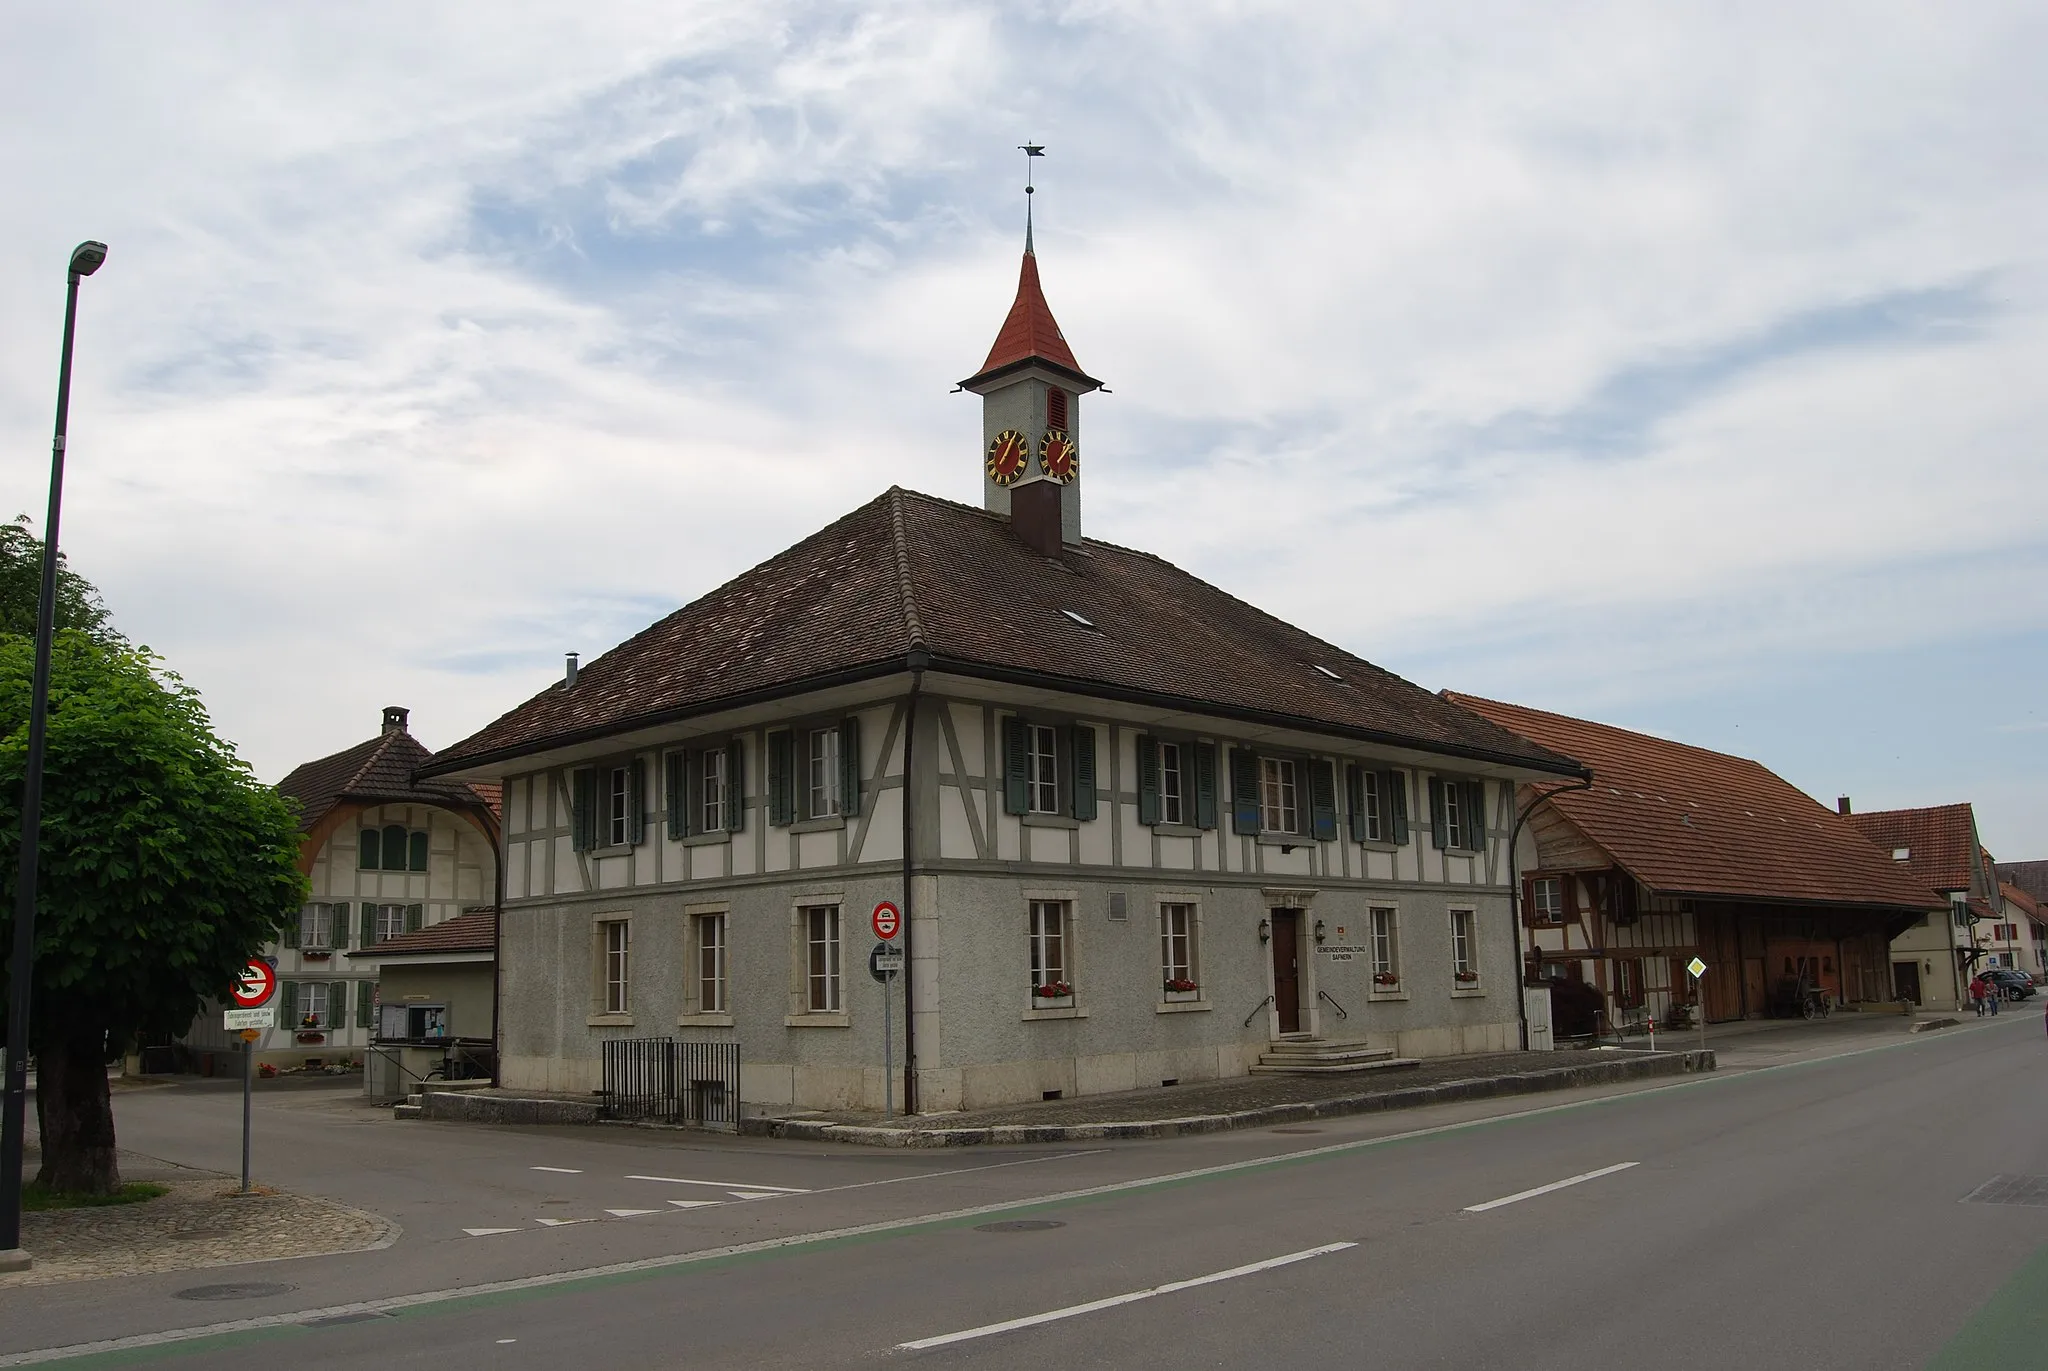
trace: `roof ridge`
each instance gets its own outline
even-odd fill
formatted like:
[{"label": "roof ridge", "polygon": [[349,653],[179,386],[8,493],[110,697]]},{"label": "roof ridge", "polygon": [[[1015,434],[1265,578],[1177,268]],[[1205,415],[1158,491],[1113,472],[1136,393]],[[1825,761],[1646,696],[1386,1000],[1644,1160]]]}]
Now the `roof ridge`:
[{"label": "roof ridge", "polygon": [[903,497],[906,493],[902,487],[893,484],[887,493],[891,504],[891,527],[895,548],[895,562],[907,633],[912,649],[926,646],[925,636],[911,579],[908,552],[908,542],[904,526]]},{"label": "roof ridge", "polygon": [[[1757,759],[1667,737],[1646,731],[1474,694],[1447,689],[1440,693],[1453,701],[1469,707],[1474,704],[1497,706],[1501,708],[1644,738],[1659,744],[1742,764],[1765,772],[1775,777],[1776,773]],[[1815,797],[1806,796],[1826,812],[1832,814],[1837,813]]]}]

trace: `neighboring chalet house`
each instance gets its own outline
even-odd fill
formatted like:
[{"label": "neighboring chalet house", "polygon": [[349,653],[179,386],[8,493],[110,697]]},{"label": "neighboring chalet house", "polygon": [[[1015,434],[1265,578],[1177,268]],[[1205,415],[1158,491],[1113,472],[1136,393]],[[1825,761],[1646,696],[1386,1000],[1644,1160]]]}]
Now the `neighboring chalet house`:
[{"label": "neighboring chalet house", "polygon": [[[1553,786],[1524,787],[1519,802],[1529,816],[1515,855],[1522,894],[1522,955],[1532,974],[1553,982],[1559,1037],[1590,1027],[1568,1021],[1566,1006],[1585,1002],[1609,1023],[1671,1018],[1674,1004],[1691,1004],[1693,988],[1686,968],[1696,955],[1707,964],[1703,985],[1706,1019],[1724,1021],[1794,1011],[1801,980],[1816,986],[1838,1003],[1881,1002],[1893,998],[1887,946],[1896,933],[1942,903],[1919,879],[1883,858],[1848,821],[1755,762],[1602,724],[1454,693],[1448,698],[1551,750],[1568,753],[1592,769],[1591,787],[1556,791]],[[1591,985],[1600,1000],[1555,988],[1559,982]]]},{"label": "neighboring chalet house", "polygon": [[597,1089],[603,1041],[665,1035],[738,1042],[748,1105],[883,1105],[883,991],[867,973],[870,913],[883,899],[902,905],[909,965],[895,1022],[902,1104],[928,1112],[1243,1074],[1281,1038],[1320,1039],[1421,1055],[1518,1047],[1519,988],[1504,836],[1516,784],[1579,775],[1579,767],[1145,553],[1084,537],[1081,527],[1080,408],[1099,383],[1082,371],[1047,308],[1028,246],[1015,302],[984,365],[961,386],[983,398],[982,509],[894,488],[580,668],[422,768],[423,778],[504,783],[508,877],[501,933],[500,1070],[508,1087]]},{"label": "neighboring chalet house", "polygon": [[351,964],[376,968],[377,1004],[372,1029],[372,1050],[365,1062],[364,1093],[379,1100],[410,1094],[426,1079],[476,1079],[491,1076],[496,1028],[495,944],[497,912],[483,907],[348,953]]},{"label": "neighboring chalet house", "polygon": [[2038,978],[2048,964],[2043,957],[2044,933],[2039,905],[2025,890],[2008,881],[2001,880],[1998,886],[2000,921],[1992,927],[1989,947],[1993,964],[2021,970]]},{"label": "neighboring chalet house", "polygon": [[[2033,955],[2024,968],[2040,979],[2048,974],[2048,861],[1997,862],[1994,872],[2001,884],[2001,893],[2006,894],[2009,918],[2023,913],[2033,923],[2029,935]],[[2024,897],[2023,902],[2010,892]]]},{"label": "neighboring chalet house", "polygon": [[[345,751],[298,766],[277,788],[297,804],[304,833],[299,862],[312,887],[296,926],[264,953],[276,957],[280,980],[278,1025],[258,1045],[258,1061],[280,1065],[360,1059],[376,1034],[379,966],[376,958],[351,953],[496,903],[498,823],[495,786],[413,779],[432,753],[408,733],[406,709],[386,707],[378,735]],[[193,1047],[227,1047],[217,1008],[210,1007],[187,1036]]]},{"label": "neighboring chalet house", "polygon": [[1934,807],[1848,814],[1850,821],[1884,854],[1936,892],[1948,906],[1897,934],[1891,948],[1895,993],[1925,1007],[1951,1011],[1969,1008],[1967,986],[1984,951],[1976,934],[1979,921],[2000,922],[1995,871],[1979,840],[1972,806],[1962,803]]}]

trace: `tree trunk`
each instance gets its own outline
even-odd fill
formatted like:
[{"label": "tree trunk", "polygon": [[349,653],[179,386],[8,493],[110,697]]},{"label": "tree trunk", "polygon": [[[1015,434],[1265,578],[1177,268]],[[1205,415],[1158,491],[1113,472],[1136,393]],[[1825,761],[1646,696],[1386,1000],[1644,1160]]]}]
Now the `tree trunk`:
[{"label": "tree trunk", "polygon": [[36,1183],[50,1191],[85,1194],[113,1194],[121,1188],[102,1034],[94,1031],[86,1041],[51,1034],[38,1044],[36,1102],[42,1157]]}]

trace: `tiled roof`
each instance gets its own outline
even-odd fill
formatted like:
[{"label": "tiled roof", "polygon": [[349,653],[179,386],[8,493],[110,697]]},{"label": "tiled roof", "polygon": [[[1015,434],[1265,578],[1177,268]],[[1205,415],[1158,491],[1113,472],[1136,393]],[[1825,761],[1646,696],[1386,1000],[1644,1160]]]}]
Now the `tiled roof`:
[{"label": "tiled roof", "polygon": [[2014,884],[2034,898],[2036,902],[2048,907],[2048,861],[2032,860],[1998,863],[1995,868],[2000,880]]},{"label": "tiled roof", "polygon": [[1979,851],[1972,807],[1964,803],[1924,808],[1859,813],[1848,816],[1851,823],[1886,855],[1905,848],[1909,854],[1902,860],[1915,876],[1937,891],[1967,890],[1972,887],[1971,872]]},{"label": "tiled roof", "polygon": [[299,802],[301,823],[309,831],[337,804],[345,800],[372,803],[421,803],[472,808],[483,805],[496,814],[499,806],[495,795],[486,797],[478,787],[447,781],[414,781],[414,771],[430,760],[433,754],[403,729],[387,732],[338,753],[298,766],[279,783],[276,789]]},{"label": "tiled roof", "polygon": [[493,952],[496,946],[495,910],[482,909],[470,911],[436,924],[411,932],[400,934],[348,955],[374,959],[398,955],[442,952]]},{"label": "tiled roof", "polygon": [[434,759],[429,774],[792,691],[800,685],[902,672],[912,650],[928,653],[932,670],[1043,685],[1318,730],[1456,757],[1499,762],[1561,775],[1577,774],[1576,764],[1245,603],[1155,556],[1092,540],[1055,561],[1030,550],[1003,516],[895,488],[581,667],[573,689],[552,686]]},{"label": "tiled roof", "polygon": [[1916,909],[1938,908],[1942,901],[1933,891],[1881,854],[1844,818],[1753,761],[1589,721],[1454,693],[1450,698],[1540,744],[1575,757],[1593,770],[1592,789],[1560,794],[1550,804],[1653,891],[1745,899]]},{"label": "tiled roof", "polygon": [[1097,385],[1080,367],[1051,312],[1040,286],[1036,256],[1028,247],[1022,259],[1018,292],[981,370],[962,385],[970,385],[987,375],[1035,358]]},{"label": "tiled roof", "polygon": [[2043,917],[2040,905],[2028,891],[2010,881],[2001,880],[1999,889],[2001,896],[2015,907],[2030,920],[2039,920]]}]

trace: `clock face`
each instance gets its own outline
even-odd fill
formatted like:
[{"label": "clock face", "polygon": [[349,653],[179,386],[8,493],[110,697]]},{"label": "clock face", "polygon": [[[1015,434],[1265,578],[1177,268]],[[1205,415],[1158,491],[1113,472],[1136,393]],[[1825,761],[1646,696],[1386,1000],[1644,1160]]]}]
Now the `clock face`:
[{"label": "clock face", "polygon": [[1039,452],[1040,469],[1052,480],[1062,483],[1071,482],[1078,473],[1078,447],[1063,429],[1050,429],[1042,437]]},{"label": "clock face", "polygon": [[1028,464],[1030,444],[1026,436],[1015,430],[1004,430],[990,442],[985,466],[989,476],[997,485],[1006,487],[1014,483],[1024,472]]}]

